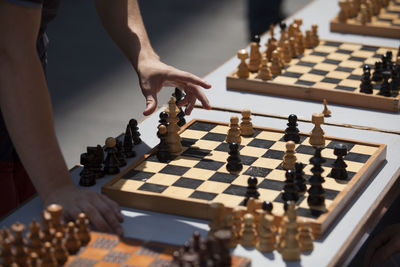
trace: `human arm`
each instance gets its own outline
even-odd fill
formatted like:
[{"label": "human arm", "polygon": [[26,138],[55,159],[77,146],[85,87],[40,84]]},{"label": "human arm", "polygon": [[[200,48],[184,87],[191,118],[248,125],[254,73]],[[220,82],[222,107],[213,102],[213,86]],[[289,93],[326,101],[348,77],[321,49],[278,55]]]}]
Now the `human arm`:
[{"label": "human arm", "polygon": [[152,48],[143,23],[137,0],[121,0],[117,1],[99,0],[95,0],[96,8],[103,25],[110,36],[123,52],[137,72],[139,77],[142,92],[146,99],[146,108],[143,114],[146,115],[153,113],[157,106],[157,94],[163,86],[172,86],[177,87],[185,91],[186,97],[178,104],[183,105],[187,105],[186,114],[190,114],[194,106],[196,99],[199,99],[203,106],[209,110],[210,104],[204,93],[200,87],[207,88],[212,87],[207,83],[194,75],[174,68],[161,62],[159,57]]},{"label": "human arm", "polygon": [[79,189],[73,183],[62,155],[55,132],[50,98],[44,74],[36,49],[36,41],[40,25],[41,13],[40,8],[33,8],[16,5],[0,0],[0,108],[6,124],[7,129],[17,152],[39,195],[44,204],[58,203],[62,205],[67,218],[76,218],[77,214],[82,211],[86,213],[96,227],[103,231],[122,231],[118,221],[122,219],[118,206],[110,200],[93,192]]}]

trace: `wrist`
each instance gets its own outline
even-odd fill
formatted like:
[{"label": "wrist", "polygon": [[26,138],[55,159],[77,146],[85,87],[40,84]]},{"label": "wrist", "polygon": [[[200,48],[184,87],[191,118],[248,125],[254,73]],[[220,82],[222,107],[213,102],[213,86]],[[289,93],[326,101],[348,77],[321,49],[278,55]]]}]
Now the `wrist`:
[{"label": "wrist", "polygon": [[160,57],[151,49],[147,51],[141,51],[135,60],[132,60],[132,64],[137,72],[139,73],[143,71],[143,69],[148,68],[146,67],[150,66],[156,62],[160,62]]}]

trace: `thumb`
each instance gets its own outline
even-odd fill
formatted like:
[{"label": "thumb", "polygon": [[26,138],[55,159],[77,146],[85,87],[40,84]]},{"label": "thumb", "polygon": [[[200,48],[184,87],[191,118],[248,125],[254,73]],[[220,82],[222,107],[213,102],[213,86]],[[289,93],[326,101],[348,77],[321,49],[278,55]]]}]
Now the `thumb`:
[{"label": "thumb", "polygon": [[157,98],[156,94],[150,94],[146,96],[145,95],[146,101],[146,107],[143,113],[143,115],[147,116],[153,113],[155,110],[157,106]]}]

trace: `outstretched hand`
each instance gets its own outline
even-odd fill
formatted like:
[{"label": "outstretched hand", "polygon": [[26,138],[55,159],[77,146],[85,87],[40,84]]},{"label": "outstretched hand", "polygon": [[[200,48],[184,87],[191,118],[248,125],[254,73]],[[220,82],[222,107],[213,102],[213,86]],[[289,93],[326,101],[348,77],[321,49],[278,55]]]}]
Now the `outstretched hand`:
[{"label": "outstretched hand", "polygon": [[372,240],[368,246],[364,263],[364,266],[380,266],[392,255],[396,253],[400,252],[400,224],[394,224],[387,227],[381,232]]},{"label": "outstretched hand", "polygon": [[63,215],[66,220],[75,220],[81,212],[85,213],[89,219],[90,222],[98,231],[114,233],[122,236],[123,232],[120,222],[122,222],[123,218],[118,204],[106,197],[90,190],[85,190],[72,185],[61,188],[55,191],[44,199],[43,198],[44,208],[51,204],[60,204],[63,208]]},{"label": "outstretched hand", "polygon": [[177,87],[185,92],[186,96],[176,104],[179,106],[186,106],[185,112],[188,116],[193,109],[197,98],[205,109],[210,109],[211,107],[207,98],[201,88],[210,89],[211,85],[193,74],[179,70],[163,63],[157,59],[147,59],[142,61],[138,67],[138,73],[140,81],[140,85],[144,96],[146,99],[146,107],[143,114],[147,116],[153,113],[157,107],[157,94],[164,86]]}]

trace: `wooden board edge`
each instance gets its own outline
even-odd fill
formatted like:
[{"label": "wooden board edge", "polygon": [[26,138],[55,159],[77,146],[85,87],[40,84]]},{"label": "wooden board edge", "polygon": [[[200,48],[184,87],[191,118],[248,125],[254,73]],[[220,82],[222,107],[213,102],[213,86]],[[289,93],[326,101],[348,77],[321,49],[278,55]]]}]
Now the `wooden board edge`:
[{"label": "wooden board edge", "polygon": [[242,79],[229,75],[226,79],[227,89],[236,90],[244,92],[249,92],[267,94],[286,97],[303,99],[317,101],[323,101],[323,99],[327,99],[329,103],[333,103],[359,107],[394,112],[400,112],[400,103],[399,98],[387,97],[365,94],[357,94],[351,92],[320,88],[316,88],[309,86],[283,84],[272,82],[268,82],[252,80]]},{"label": "wooden board edge", "polygon": [[330,25],[330,31],[332,32],[347,33],[363,35],[367,35],[374,36],[392,38],[400,38],[400,27],[388,27],[372,25],[373,24],[360,25],[356,24],[339,22],[336,16],[335,18],[331,20]]}]

